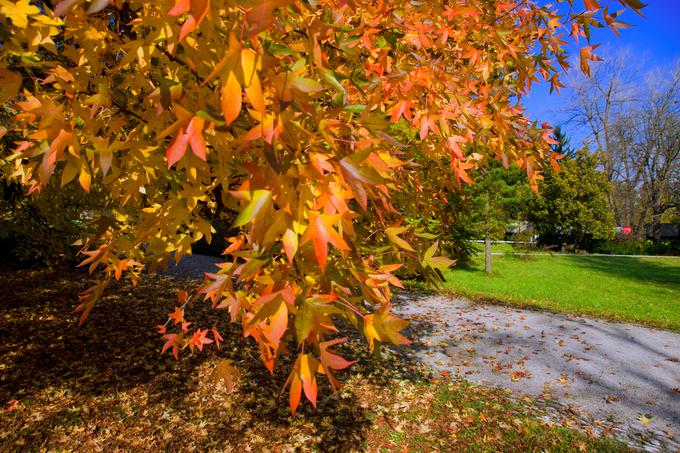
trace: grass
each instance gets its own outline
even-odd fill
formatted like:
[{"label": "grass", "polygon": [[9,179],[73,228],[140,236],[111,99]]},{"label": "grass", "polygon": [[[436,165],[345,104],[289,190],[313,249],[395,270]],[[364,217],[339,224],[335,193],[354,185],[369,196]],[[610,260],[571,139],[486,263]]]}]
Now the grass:
[{"label": "grass", "polygon": [[[77,272],[0,269],[1,300],[0,361],[0,451],[174,451],[187,450],[210,451],[524,451],[627,451],[625,446],[612,440],[595,438],[584,432],[537,422],[541,409],[530,401],[515,401],[502,391],[475,386],[463,380],[434,379],[415,364],[391,354],[377,361],[356,338],[340,347],[342,355],[359,361],[339,374],[346,388],[333,396],[322,378],[316,410],[304,402],[295,417],[290,414],[286,395],[280,395],[291,360],[284,357],[270,375],[259,361],[259,352],[252,341],[243,339],[238,325],[227,325],[227,313],[210,311],[209,304],[192,305],[191,316],[197,327],[217,322],[224,339],[221,351],[211,350],[196,354],[184,353],[180,361],[159,353],[162,342],[154,327],[174,309],[177,289],[195,286],[196,282],[161,277],[147,278],[135,289],[115,282],[81,328],[73,311],[78,291],[87,286],[87,275]],[[243,375],[232,394],[213,383],[212,374],[217,360],[223,357],[233,359]],[[19,400],[10,412],[8,401]]]},{"label": "grass", "polygon": [[[515,251],[512,244],[502,243],[492,243],[491,249],[493,253],[506,253]],[[486,244],[477,242],[472,243],[474,249],[478,251],[479,253],[483,253],[485,245]]]},{"label": "grass", "polygon": [[476,298],[491,299],[515,305],[534,307],[555,311],[587,315],[644,324],[656,327],[680,331],[680,259],[665,258],[613,257],[581,255],[520,257],[508,255],[494,256],[491,276],[483,272],[483,255],[478,255],[469,269],[453,269],[446,273],[446,288],[456,293]]},{"label": "grass", "polygon": [[582,451],[605,452],[625,452],[630,451],[621,443],[607,439],[596,439],[568,428],[539,423],[523,405],[510,401],[502,391],[475,386],[464,381],[439,380],[425,383],[398,381],[387,390],[374,392],[371,402],[383,409],[367,439],[368,451],[397,451],[404,452],[433,451],[490,452],[504,451],[521,452],[575,452]]}]

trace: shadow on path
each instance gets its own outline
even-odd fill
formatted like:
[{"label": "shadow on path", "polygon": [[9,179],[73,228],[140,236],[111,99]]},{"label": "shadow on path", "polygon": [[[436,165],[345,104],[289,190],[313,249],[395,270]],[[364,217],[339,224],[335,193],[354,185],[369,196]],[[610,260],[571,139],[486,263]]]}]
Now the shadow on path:
[{"label": "shadow on path", "polygon": [[[553,400],[593,417],[596,423],[605,424],[607,420],[619,420],[625,428],[626,435],[647,436],[668,444],[673,448],[680,448],[680,444],[674,435],[680,434],[680,334],[620,323],[484,304],[473,304],[464,299],[433,294],[418,294],[400,293],[395,309],[397,313],[413,320],[412,330],[420,341],[411,350],[414,356],[435,369],[464,377],[474,382],[506,388],[518,394],[540,399]],[[652,419],[649,425],[638,422],[643,415]]]}]

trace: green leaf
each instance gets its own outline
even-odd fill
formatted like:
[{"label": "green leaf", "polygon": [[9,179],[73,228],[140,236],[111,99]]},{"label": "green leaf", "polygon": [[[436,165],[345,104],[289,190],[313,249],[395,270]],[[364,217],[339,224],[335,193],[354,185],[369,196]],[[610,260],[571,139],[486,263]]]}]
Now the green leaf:
[{"label": "green leaf", "polygon": [[310,94],[316,93],[323,90],[323,86],[315,80],[310,78],[298,77],[294,77],[291,81],[291,87],[297,90],[305,93]]},{"label": "green leaf", "polygon": [[287,46],[283,44],[270,41],[266,48],[267,53],[274,56],[278,56],[295,55],[296,53]]},{"label": "green leaf", "polygon": [[334,88],[340,93],[342,94],[342,103],[344,104],[348,96],[346,90],[338,80],[335,72],[329,69],[324,68],[320,70],[324,82],[325,82]]},{"label": "green leaf", "polygon": [[366,109],[366,105],[362,104],[351,104],[353,105],[349,105],[345,106],[343,110],[348,111],[352,113],[356,113],[358,114],[362,112]]},{"label": "green leaf", "polygon": [[415,231],[414,234],[417,237],[430,240],[436,239],[438,236],[433,234],[421,231]]},{"label": "green leaf", "polygon": [[271,198],[271,192],[267,190],[256,190],[253,194],[250,202],[246,208],[241,211],[233,225],[233,227],[239,227],[253,220],[268,204]]},{"label": "green leaf", "polygon": [[199,110],[195,115],[202,119],[209,122],[213,122],[216,126],[222,126],[226,124],[224,120],[218,117],[214,116],[209,112],[204,110]]}]

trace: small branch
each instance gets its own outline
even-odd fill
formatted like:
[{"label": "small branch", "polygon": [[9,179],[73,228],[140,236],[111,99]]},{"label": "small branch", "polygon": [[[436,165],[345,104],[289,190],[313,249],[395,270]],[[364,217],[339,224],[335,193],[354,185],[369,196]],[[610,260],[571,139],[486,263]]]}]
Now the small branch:
[{"label": "small branch", "polygon": [[112,100],[113,105],[117,108],[123,113],[127,114],[134,117],[143,123],[146,123],[146,120],[142,117],[136,113],[130,110],[125,106],[121,105],[117,102],[114,100]]},{"label": "small branch", "polygon": [[[166,49],[158,44],[154,46],[160,51],[171,61],[178,64],[183,66],[190,71],[192,75],[201,86],[204,82],[203,79],[194,68],[191,67],[188,63],[172,54]],[[207,84],[212,88],[214,88],[211,83]]]}]

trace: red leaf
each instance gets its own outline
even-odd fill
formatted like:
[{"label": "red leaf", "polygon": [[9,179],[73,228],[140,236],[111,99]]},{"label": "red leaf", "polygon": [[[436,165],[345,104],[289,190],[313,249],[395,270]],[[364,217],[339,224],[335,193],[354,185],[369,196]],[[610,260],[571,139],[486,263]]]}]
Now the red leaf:
[{"label": "red leaf", "polygon": [[189,11],[191,2],[188,0],[176,0],[175,4],[167,13],[168,16],[176,17],[181,15]]},{"label": "red leaf", "polygon": [[168,162],[168,170],[178,161],[185,155],[186,148],[189,143],[190,138],[185,132],[182,127],[171,144],[167,149],[166,154]]},{"label": "red leaf", "polygon": [[275,8],[286,5],[291,2],[289,0],[271,0],[260,2],[246,12],[246,20],[249,26],[249,34],[251,38],[272,26],[275,18],[273,12]]},{"label": "red leaf", "polygon": [[202,118],[195,116],[190,122],[187,128],[186,134],[188,135],[190,145],[194,154],[201,159],[205,161],[206,159],[206,143],[202,133],[204,122]]},{"label": "red leaf", "polygon": [[597,2],[596,0],[584,0],[584,2],[586,9],[590,11],[593,10],[599,10],[601,7]]},{"label": "red leaf", "polygon": [[196,21],[194,17],[190,15],[183,24],[181,28],[179,37],[178,42],[181,42],[187,35],[195,30],[197,25]]},{"label": "red leaf", "polygon": [[320,357],[320,361],[324,367],[336,370],[340,370],[348,367],[357,362],[355,361],[349,361],[333,353],[329,348],[332,346],[347,340],[347,338],[342,338],[319,343]]},{"label": "red leaf", "polygon": [[179,360],[179,340],[182,338],[176,334],[165,334],[162,338],[168,341],[164,344],[162,348],[161,353],[162,355],[168,349],[172,348],[172,353],[176,360]]},{"label": "red leaf", "polygon": [[12,400],[7,402],[8,405],[4,412],[8,413],[13,411],[17,408],[18,402],[19,404],[18,400]]},{"label": "red leaf", "polygon": [[192,351],[194,347],[195,347],[202,351],[204,345],[213,343],[213,340],[207,337],[208,329],[198,329],[194,334],[189,342],[189,345]]}]

